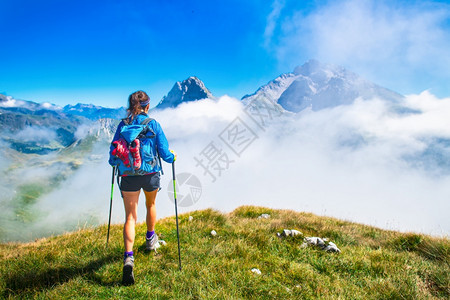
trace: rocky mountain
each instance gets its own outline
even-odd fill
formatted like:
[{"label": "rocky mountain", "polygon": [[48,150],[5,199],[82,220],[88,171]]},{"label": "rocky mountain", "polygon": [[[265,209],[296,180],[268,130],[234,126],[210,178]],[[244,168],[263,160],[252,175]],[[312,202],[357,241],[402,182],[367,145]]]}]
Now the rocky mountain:
[{"label": "rocky mountain", "polygon": [[107,108],[91,104],[85,104],[79,103],[75,105],[67,105],[63,107],[46,102],[44,103],[38,103],[31,101],[14,99],[13,97],[0,94],[0,112],[6,112],[21,113],[27,115],[50,115],[63,117],[78,116],[92,120],[96,120],[104,118],[119,119],[125,117],[126,113],[125,107],[113,108]]},{"label": "rocky mountain", "polygon": [[328,64],[323,64],[315,60],[310,60],[303,65],[298,67],[291,73],[283,74],[257,90],[254,94],[245,96],[241,99],[247,104],[255,100],[258,102],[269,102],[280,106],[285,110],[296,113],[306,109],[310,109],[314,111],[336,106],[340,105],[351,104],[356,98],[370,99],[378,97],[395,102],[401,100],[403,96],[364,79],[356,74],[349,71],[342,67]]},{"label": "rocky mountain", "polygon": [[172,107],[172,108],[177,106],[183,102],[187,102],[194,101],[207,98],[213,98],[213,96],[200,79],[192,76],[183,81],[176,82],[173,87],[169,92],[158,104],[155,108],[158,109],[162,109]]},{"label": "rocky mountain", "polygon": [[84,137],[88,134],[93,134],[89,130],[98,130],[98,128],[104,128],[104,132],[112,130],[105,119],[110,120],[115,120],[122,117],[125,113],[125,107],[114,109],[91,105],[79,104],[74,106],[68,105],[63,108],[59,106],[48,103],[39,104],[31,101],[19,100],[0,94],[0,131],[1,135],[0,140],[11,149],[26,154],[37,154],[41,155],[46,154],[66,148]]}]

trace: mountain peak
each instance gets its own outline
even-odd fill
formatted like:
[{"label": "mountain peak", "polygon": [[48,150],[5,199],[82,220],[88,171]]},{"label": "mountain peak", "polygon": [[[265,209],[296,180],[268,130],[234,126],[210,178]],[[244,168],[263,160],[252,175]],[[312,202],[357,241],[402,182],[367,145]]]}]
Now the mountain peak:
[{"label": "mountain peak", "polygon": [[184,102],[188,102],[208,98],[212,99],[214,97],[211,93],[206,87],[204,83],[196,76],[192,76],[182,81],[177,81],[169,92],[159,103],[156,107],[158,109],[163,109],[169,107],[175,107]]},{"label": "mountain peak", "polygon": [[348,70],[341,66],[330,64],[322,63],[315,59],[311,59],[302,65],[295,68],[293,73],[298,76],[311,78],[313,81],[320,82],[324,82],[328,81],[333,78],[344,78],[352,80],[359,78],[358,75]]},{"label": "mountain peak", "polygon": [[63,107],[66,112],[77,111],[81,112],[84,111],[89,110],[93,111],[97,110],[102,109],[102,107],[92,104],[78,103],[74,105],[69,104]]},{"label": "mountain peak", "polygon": [[313,59],[311,59],[302,65],[295,68],[294,72],[282,75],[257,90],[255,94],[242,98],[247,102],[254,100],[276,103],[286,110],[296,113],[308,108],[314,110],[319,110],[340,105],[351,104],[357,98],[369,99],[377,97],[396,102],[404,96],[379,86],[340,66],[329,64],[325,64]]},{"label": "mountain peak", "polygon": [[325,65],[314,59],[311,59],[307,61],[307,62],[300,66],[297,66],[294,70],[294,74],[297,75],[309,75],[316,72],[321,69],[325,67]]}]

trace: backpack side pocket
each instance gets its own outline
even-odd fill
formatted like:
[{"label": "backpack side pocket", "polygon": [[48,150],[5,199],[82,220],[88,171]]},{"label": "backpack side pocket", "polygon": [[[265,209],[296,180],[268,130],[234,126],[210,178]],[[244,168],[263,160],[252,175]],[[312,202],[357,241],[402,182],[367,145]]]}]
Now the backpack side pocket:
[{"label": "backpack side pocket", "polygon": [[153,149],[154,139],[150,138],[146,138],[141,140],[141,152],[142,162],[141,169],[146,172],[149,173],[157,171],[155,169],[157,165],[157,161],[156,156]]}]

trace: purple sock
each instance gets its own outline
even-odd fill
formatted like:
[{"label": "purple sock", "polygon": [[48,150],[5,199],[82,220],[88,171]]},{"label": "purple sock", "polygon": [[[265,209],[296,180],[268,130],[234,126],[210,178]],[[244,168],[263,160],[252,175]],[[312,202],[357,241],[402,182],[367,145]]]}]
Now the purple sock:
[{"label": "purple sock", "polygon": [[133,254],[133,251],[129,251],[131,252],[124,252],[124,259],[130,256],[133,256],[134,252]]},{"label": "purple sock", "polygon": [[153,231],[147,231],[146,236],[147,239],[149,239],[153,236],[155,232]]}]

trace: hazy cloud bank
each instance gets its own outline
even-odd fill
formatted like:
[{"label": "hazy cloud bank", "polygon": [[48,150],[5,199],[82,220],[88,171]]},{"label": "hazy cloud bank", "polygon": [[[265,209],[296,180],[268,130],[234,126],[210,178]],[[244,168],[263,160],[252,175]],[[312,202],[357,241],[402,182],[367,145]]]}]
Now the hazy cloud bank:
[{"label": "hazy cloud bank", "polygon": [[[241,101],[224,96],[216,101],[205,100],[182,104],[177,108],[154,112],[151,116],[160,122],[172,147],[178,154],[176,165],[177,173],[192,173],[200,179],[202,186],[202,196],[195,205],[179,208],[180,213],[210,207],[228,212],[241,205],[257,205],[311,212],[321,215],[327,215],[390,229],[421,232],[437,235],[449,235],[450,223],[448,219],[450,187],[450,125],[447,117],[450,113],[450,99],[439,99],[427,92],[417,95],[410,95],[400,104],[393,104],[380,99],[358,100],[353,104],[314,112],[306,111],[296,115],[287,114],[273,120],[263,131],[243,111],[244,107]],[[59,188],[42,197],[34,207],[42,217],[26,225],[25,233],[31,230],[55,233],[81,226],[107,222],[111,181],[111,167],[107,164],[108,142],[101,139],[92,149],[83,165],[60,184]],[[229,149],[220,137],[238,118],[250,128],[257,137],[238,155]],[[228,156],[229,164],[221,173],[211,169],[216,176],[216,181],[201,168],[195,158],[199,158],[212,145]],[[162,178],[162,189],[157,199],[158,217],[174,215],[174,205],[167,192],[172,178],[170,165],[164,164],[165,174]],[[116,183],[113,206],[113,222],[123,223],[123,204]],[[145,220],[145,202],[141,194],[138,218],[140,222]],[[35,169],[32,174],[38,176],[42,169]],[[180,195],[187,192],[185,187],[181,187]],[[54,175],[54,168],[49,170]]]},{"label": "hazy cloud bank", "polygon": [[[245,116],[242,112],[231,110],[216,119],[209,117],[224,109],[219,106],[227,103],[231,108],[241,104],[237,100],[229,99],[206,110],[204,106],[212,104],[204,102],[186,104],[171,112],[165,111],[155,116],[162,124],[179,156],[177,171],[194,173],[203,183],[203,195],[200,201],[190,209],[212,207],[229,211],[242,204],[264,205],[277,208],[289,208],[334,216],[387,228],[425,232],[440,235],[450,233],[450,223],[445,212],[449,210],[448,197],[450,190],[450,166],[436,160],[440,150],[441,158],[448,161],[448,154],[450,135],[448,116],[450,112],[450,99],[439,99],[427,92],[418,95],[407,96],[401,108],[382,99],[358,100],[352,105],[338,107],[317,112],[305,112],[293,117],[283,117],[273,122],[265,131],[257,129],[250,121],[243,118],[258,136],[257,140],[244,151],[240,157],[236,156],[218,139],[218,135],[238,116]],[[214,143],[234,161],[214,182],[194,160],[210,143]],[[206,121],[207,126],[197,130],[186,124],[199,124]],[[426,155],[429,148],[439,151],[434,155]],[[179,114],[184,115],[183,120],[170,117]],[[170,175],[165,177],[165,184],[169,184]],[[174,214],[169,204],[167,212]],[[188,112],[195,111],[195,116]]]},{"label": "hazy cloud bank", "polygon": [[25,142],[50,142],[56,139],[57,135],[55,129],[45,128],[47,127],[33,126],[27,126],[22,130],[15,134],[14,137],[19,140]]}]

